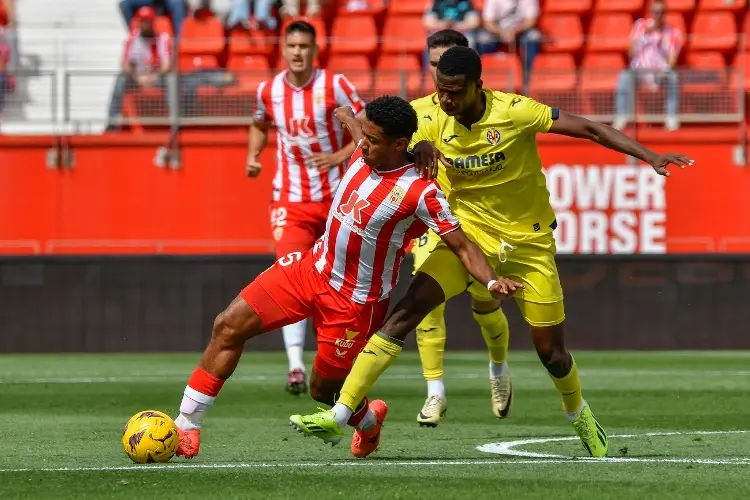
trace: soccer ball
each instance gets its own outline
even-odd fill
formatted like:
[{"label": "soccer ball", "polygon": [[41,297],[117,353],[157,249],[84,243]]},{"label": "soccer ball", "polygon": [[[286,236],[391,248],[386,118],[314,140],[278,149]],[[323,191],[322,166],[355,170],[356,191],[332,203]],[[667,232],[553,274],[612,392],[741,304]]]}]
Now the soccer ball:
[{"label": "soccer ball", "polygon": [[131,417],[123,429],[122,444],[126,454],[133,462],[141,464],[143,463],[168,462],[176,452],[179,442],[178,430],[174,422],[169,416],[162,412],[154,410],[147,410],[138,413]]}]

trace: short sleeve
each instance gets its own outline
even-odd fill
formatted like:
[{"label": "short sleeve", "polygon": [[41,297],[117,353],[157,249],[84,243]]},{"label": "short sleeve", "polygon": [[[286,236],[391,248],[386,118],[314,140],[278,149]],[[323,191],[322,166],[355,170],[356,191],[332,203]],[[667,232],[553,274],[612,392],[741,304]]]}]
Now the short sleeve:
[{"label": "short sleeve", "polygon": [[430,229],[441,236],[459,228],[460,224],[458,220],[453,214],[447,201],[444,193],[433,181],[429,186],[421,195],[416,214],[419,219]]},{"label": "short sleeve", "polygon": [[354,112],[355,116],[361,114],[364,110],[365,105],[353,85],[344,75],[336,74],[333,81],[334,87],[334,93],[337,106],[350,106]]},{"label": "short sleeve", "polygon": [[523,132],[526,131],[533,133],[544,133],[548,132],[552,125],[554,120],[558,119],[559,110],[524,96],[513,96],[509,105],[508,113],[511,120],[516,128]]},{"label": "short sleeve", "polygon": [[257,90],[255,111],[253,117],[256,122],[268,122],[272,120],[272,117],[267,107],[267,81],[262,81]]}]

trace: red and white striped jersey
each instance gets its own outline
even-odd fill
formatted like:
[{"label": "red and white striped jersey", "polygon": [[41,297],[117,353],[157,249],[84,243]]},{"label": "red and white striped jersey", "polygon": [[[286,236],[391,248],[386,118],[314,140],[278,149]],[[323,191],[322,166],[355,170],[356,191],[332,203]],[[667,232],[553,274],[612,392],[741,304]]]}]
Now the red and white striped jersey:
[{"label": "red and white striped jersey", "polygon": [[271,122],[277,127],[277,167],[273,182],[273,201],[304,202],[317,201],[330,202],[338,186],[345,166],[342,164],[323,173],[305,161],[311,153],[334,153],[344,146],[345,135],[340,123],[334,118],[333,113],[337,107],[348,105],[352,107],[355,114],[362,112],[365,106],[353,86],[343,75],[316,69],[308,83],[299,88],[293,86],[286,77],[285,70],[269,81],[262,82],[258,88],[255,120]]},{"label": "red and white striped jersey", "polygon": [[166,33],[157,33],[154,37],[148,38],[141,35],[140,30],[136,29],[130,33],[129,37],[125,45],[123,53],[123,63],[128,64],[133,66],[137,74],[154,72],[160,69],[162,62],[170,59],[172,50],[172,38]]},{"label": "red and white striped jersey", "polygon": [[379,172],[367,165],[358,148],[336,194],[329,212],[325,234],[317,241],[313,251],[317,269],[332,287],[354,302],[362,304],[387,298],[397,282],[400,266],[410,241],[430,228],[440,236],[459,228],[459,222],[452,213],[444,195],[435,181],[422,180],[412,164],[390,172]]},{"label": "red and white striped jersey", "polygon": [[635,22],[631,32],[631,42],[634,47],[634,53],[631,62],[631,68],[645,70],[665,70],[669,67],[668,62],[671,55],[677,53],[681,50],[683,42],[682,34],[679,29],[665,23],[661,29],[655,28],[653,19],[640,19]]}]

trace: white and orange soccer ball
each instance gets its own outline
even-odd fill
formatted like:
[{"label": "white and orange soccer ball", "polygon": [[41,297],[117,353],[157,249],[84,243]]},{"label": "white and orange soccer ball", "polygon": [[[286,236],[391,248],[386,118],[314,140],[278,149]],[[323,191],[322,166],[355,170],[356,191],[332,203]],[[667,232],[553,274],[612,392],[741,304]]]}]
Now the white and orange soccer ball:
[{"label": "white and orange soccer ball", "polygon": [[162,412],[154,410],[147,410],[139,412],[131,417],[125,426],[122,437],[122,445],[127,456],[134,462],[139,464],[169,461],[175,455],[179,442],[178,430],[174,422],[169,416]]}]

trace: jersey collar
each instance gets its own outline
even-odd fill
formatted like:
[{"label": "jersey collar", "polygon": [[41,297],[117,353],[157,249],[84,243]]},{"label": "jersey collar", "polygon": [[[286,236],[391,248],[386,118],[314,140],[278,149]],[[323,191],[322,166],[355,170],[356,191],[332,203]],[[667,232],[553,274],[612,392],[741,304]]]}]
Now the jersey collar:
[{"label": "jersey collar", "polygon": [[288,75],[288,70],[284,71],[283,81],[289,88],[296,91],[300,91],[305,89],[313,83],[316,79],[320,70],[316,68],[312,72],[310,77],[306,83],[299,87],[297,87],[290,82],[287,77]]}]

